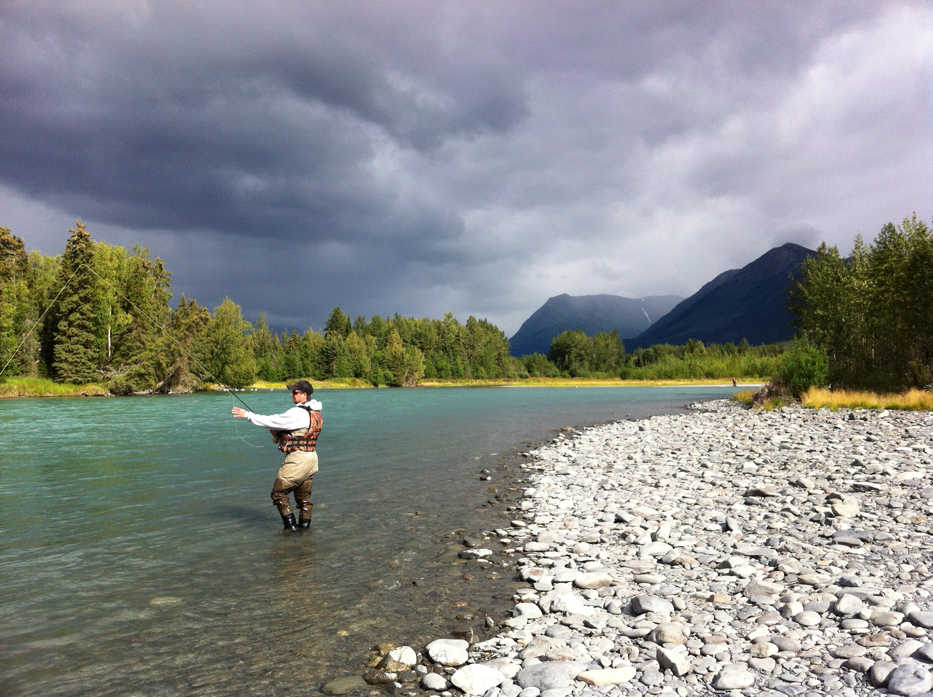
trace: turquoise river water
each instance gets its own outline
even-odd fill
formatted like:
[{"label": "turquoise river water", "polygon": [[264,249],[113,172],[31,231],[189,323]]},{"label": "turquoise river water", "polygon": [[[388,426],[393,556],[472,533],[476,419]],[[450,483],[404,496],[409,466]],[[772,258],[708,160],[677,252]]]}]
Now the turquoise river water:
[{"label": "turquoise river water", "polygon": [[[320,469],[313,486],[314,513],[311,533],[284,534],[268,494],[280,459],[266,431],[230,417],[233,396],[224,393],[123,399],[28,399],[0,401],[0,696],[316,695],[330,678],[361,673],[367,649],[377,641],[415,643],[481,628],[486,615],[502,620],[513,588],[510,570],[456,559],[462,536],[506,525],[521,487],[513,456],[524,447],[552,437],[556,429],[675,411],[692,401],[728,396],[733,388],[481,388],[321,391],[313,395],[324,403],[324,429],[319,442]],[[275,413],[290,407],[290,397],[283,391],[241,394],[256,412]],[[478,479],[482,468],[492,470],[492,482]]]}]

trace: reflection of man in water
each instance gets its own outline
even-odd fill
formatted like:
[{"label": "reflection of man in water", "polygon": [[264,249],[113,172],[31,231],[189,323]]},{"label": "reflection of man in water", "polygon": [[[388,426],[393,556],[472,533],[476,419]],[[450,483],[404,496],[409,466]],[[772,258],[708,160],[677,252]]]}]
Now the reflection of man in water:
[{"label": "reflection of man in water", "polygon": [[[299,380],[287,386],[291,393],[295,406],[280,414],[270,415],[260,415],[235,406],[231,410],[234,418],[243,418],[256,425],[268,428],[280,450],[285,453],[285,458],[278,471],[271,494],[272,501],[281,514],[285,530],[294,531],[299,527],[310,528],[312,506],[311,499],[312,477],[318,470],[318,460],[316,450],[316,441],[322,428],[322,403],[310,398],[314,388],[307,380]],[[295,516],[290,506],[289,495],[294,492],[299,518],[296,525]]]}]

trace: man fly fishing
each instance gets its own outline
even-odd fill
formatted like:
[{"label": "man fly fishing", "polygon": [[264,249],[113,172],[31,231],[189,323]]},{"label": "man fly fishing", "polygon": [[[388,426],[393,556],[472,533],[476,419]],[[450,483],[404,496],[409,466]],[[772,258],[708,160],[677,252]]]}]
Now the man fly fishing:
[{"label": "man fly fishing", "polygon": [[[299,528],[310,529],[312,504],[311,499],[312,477],[318,470],[318,459],[316,451],[316,442],[323,425],[321,401],[310,399],[314,387],[306,380],[299,380],[288,386],[295,406],[280,414],[270,415],[257,414],[240,407],[233,407],[231,411],[234,418],[243,418],[256,425],[269,429],[279,449],[285,453],[285,457],[278,471],[271,494],[272,501],[279,511],[286,531],[295,531]],[[293,491],[299,515],[297,523],[290,505],[289,495]]]}]

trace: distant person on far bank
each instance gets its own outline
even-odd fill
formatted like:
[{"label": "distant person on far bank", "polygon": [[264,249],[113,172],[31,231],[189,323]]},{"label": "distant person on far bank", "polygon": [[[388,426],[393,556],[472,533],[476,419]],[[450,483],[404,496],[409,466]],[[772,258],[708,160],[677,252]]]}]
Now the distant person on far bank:
[{"label": "distant person on far bank", "polygon": [[[268,415],[257,414],[239,407],[233,407],[231,411],[234,418],[243,418],[255,425],[269,429],[278,448],[286,454],[277,474],[271,494],[272,501],[279,511],[286,531],[310,528],[312,504],[311,500],[312,478],[318,470],[318,457],[316,451],[316,443],[323,426],[321,402],[310,398],[314,387],[306,380],[299,380],[287,386],[295,406],[280,414]],[[299,516],[297,522],[288,497],[292,492],[294,495]]]}]

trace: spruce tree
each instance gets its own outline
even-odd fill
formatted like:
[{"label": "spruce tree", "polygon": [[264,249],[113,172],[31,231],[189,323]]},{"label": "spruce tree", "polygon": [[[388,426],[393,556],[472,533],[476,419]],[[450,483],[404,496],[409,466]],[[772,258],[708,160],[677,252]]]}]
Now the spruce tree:
[{"label": "spruce tree", "polygon": [[206,337],[208,341],[206,365],[210,372],[208,378],[225,386],[236,388],[246,387],[256,379],[256,364],[248,337],[252,327],[250,323],[242,318],[241,307],[226,297],[221,305],[215,308],[206,330]]},{"label": "spruce tree", "polygon": [[171,314],[168,333],[159,340],[161,357],[167,367],[165,371],[166,375],[156,389],[161,392],[187,392],[199,388],[203,380],[209,379],[209,371],[206,366],[209,359],[208,348],[207,329],[211,319],[209,310],[193,300],[189,300],[182,294],[177,306]]},{"label": "spruce tree", "polygon": [[330,315],[325,325],[324,332],[325,338],[329,338],[332,335],[339,335],[342,339],[347,336],[352,327],[349,317],[336,305],[332,310]]},{"label": "spruce tree", "polygon": [[60,317],[55,338],[54,359],[53,367],[58,380],[80,384],[92,382],[98,377],[97,364],[99,350],[97,333],[96,298],[96,283],[91,271],[93,260],[93,242],[82,221],[77,220],[74,228],[69,230],[70,236],[62,259],[61,284],[68,284],[60,299]]},{"label": "spruce tree", "polygon": [[160,258],[152,259],[148,249],[137,246],[125,262],[125,271],[121,274],[120,303],[119,311],[122,319],[122,329],[114,348],[114,368],[124,372],[127,386],[135,390],[151,389],[164,377],[169,367],[167,356],[159,344],[168,327],[171,310],[169,304],[170,296],[170,276]]}]

